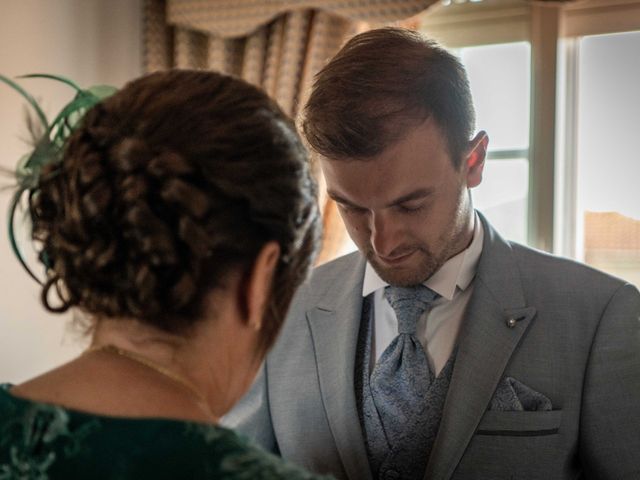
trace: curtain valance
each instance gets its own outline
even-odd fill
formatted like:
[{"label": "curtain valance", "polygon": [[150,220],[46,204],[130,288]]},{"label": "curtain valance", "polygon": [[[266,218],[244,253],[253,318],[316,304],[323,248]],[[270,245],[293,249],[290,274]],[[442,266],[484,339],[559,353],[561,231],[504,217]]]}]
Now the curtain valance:
[{"label": "curtain valance", "polygon": [[167,0],[167,23],[173,26],[193,30],[223,38],[234,38],[247,36],[283,14],[305,10],[314,10],[321,11],[350,20],[364,21],[374,24],[391,22],[409,17],[423,11],[438,0]]}]

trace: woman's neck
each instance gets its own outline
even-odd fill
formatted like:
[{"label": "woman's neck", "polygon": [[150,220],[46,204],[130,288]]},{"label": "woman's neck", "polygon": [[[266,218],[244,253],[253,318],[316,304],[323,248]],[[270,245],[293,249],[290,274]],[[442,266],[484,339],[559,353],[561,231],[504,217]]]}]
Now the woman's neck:
[{"label": "woman's neck", "polygon": [[256,350],[258,334],[251,328],[243,324],[232,311],[224,311],[220,309],[215,319],[198,321],[188,334],[178,335],[165,332],[136,320],[123,319],[113,320],[102,320],[97,323],[92,340],[92,348],[109,345],[131,353],[179,376],[193,386],[205,400],[211,412],[217,417],[223,416],[245,392],[252,382],[260,363]]},{"label": "woman's neck", "polygon": [[102,319],[97,322],[93,332],[90,348],[96,349],[100,347],[111,346],[136,354],[164,367],[176,369],[176,373],[185,373],[189,368],[184,365],[183,352],[188,351],[190,341],[189,337],[167,333],[134,319]]},{"label": "woman's neck", "polygon": [[[205,412],[216,420],[225,412],[229,403],[226,393],[227,389],[221,380],[221,373],[227,370],[224,360],[217,355],[218,349],[213,348],[216,343],[217,335],[209,336],[205,326],[194,327],[194,331],[184,335],[171,334],[136,320],[124,319],[100,320],[96,325],[89,352],[103,352],[117,355],[147,367],[156,373],[159,381],[168,381],[182,385],[186,393],[202,405]],[[209,348],[202,348],[204,344]]]}]

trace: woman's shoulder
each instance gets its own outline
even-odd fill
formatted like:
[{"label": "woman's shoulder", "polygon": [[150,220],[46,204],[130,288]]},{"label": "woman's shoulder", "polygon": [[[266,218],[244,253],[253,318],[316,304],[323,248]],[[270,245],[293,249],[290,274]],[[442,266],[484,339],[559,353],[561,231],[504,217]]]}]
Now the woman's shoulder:
[{"label": "woman's shoulder", "polygon": [[0,385],[0,474],[0,478],[19,478],[25,468],[46,474],[51,478],[101,478],[108,472],[117,473],[119,478],[174,478],[181,475],[189,478],[258,479],[313,479],[320,478],[305,472],[262,450],[231,430],[220,426],[175,420],[111,417],[70,410],[60,406],[30,401],[11,395],[8,385]]}]

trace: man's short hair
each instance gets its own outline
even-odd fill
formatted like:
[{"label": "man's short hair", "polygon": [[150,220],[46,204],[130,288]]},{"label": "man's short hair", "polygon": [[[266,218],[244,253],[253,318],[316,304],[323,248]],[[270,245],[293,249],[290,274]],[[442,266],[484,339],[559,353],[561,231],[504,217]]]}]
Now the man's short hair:
[{"label": "man's short hair", "polygon": [[368,31],[353,37],[317,75],[306,107],[302,127],[307,140],[316,151],[327,158],[365,158],[377,155],[402,137],[406,130],[429,117],[433,118],[445,136],[454,167],[459,168],[474,130],[475,117],[467,75],[459,60],[436,43],[410,30],[389,27]]}]

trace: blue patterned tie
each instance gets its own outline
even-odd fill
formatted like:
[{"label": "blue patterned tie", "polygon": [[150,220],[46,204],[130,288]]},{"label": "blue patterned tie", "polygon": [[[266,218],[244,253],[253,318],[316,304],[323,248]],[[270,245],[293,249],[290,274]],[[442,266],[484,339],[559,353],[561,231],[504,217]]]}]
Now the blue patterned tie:
[{"label": "blue patterned tie", "polygon": [[422,410],[429,387],[434,379],[434,375],[430,368],[424,349],[415,335],[417,321],[439,295],[423,285],[411,287],[386,287],[384,295],[394,310],[398,320],[398,335],[384,351],[374,368],[370,378],[371,391],[384,431],[389,447],[393,450],[416,440],[422,433],[413,431],[421,425],[415,418]]}]

